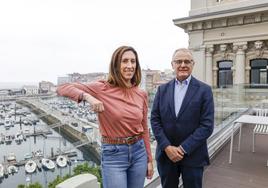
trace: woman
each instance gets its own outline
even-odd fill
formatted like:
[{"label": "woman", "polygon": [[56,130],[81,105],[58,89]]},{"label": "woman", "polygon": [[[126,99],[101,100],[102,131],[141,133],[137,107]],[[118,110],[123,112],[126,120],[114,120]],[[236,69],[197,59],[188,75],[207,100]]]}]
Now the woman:
[{"label": "woman", "polygon": [[107,81],[99,81],[87,84],[74,83],[70,84],[66,84],[59,86],[57,92],[59,95],[68,97],[76,102],[86,101],[90,104],[93,111],[98,112],[98,117],[102,139],[101,156],[103,184],[104,188],[143,188],[146,175],[148,179],[152,178],[153,172],[153,167],[149,139],[149,133],[147,125],[147,96],[145,92],[138,88],[141,80],[141,70],[137,53],[134,48],[127,46],[120,46],[113,54],[110,64],[108,79]]}]

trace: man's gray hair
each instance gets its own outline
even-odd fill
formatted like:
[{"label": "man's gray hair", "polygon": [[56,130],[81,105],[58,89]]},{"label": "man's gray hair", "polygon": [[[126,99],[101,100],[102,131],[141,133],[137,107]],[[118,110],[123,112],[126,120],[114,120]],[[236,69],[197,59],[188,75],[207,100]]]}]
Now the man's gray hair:
[{"label": "man's gray hair", "polygon": [[176,53],[179,52],[184,52],[188,53],[192,56],[193,56],[191,51],[189,49],[185,48],[179,48],[178,50],[177,48],[173,54],[172,59],[173,59]]}]

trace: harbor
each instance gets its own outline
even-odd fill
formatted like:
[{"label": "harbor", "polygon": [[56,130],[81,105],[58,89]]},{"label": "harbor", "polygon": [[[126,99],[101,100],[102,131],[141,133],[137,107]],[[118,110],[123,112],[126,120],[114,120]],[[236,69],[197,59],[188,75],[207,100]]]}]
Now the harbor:
[{"label": "harbor", "polygon": [[71,174],[73,169],[76,165],[86,161],[91,165],[99,164],[99,157],[96,151],[93,150],[94,147],[92,141],[90,145],[86,135],[82,135],[81,139],[77,139],[77,132],[75,132],[66,125],[60,127],[60,120],[46,113],[32,104],[21,101],[17,101],[1,101],[0,106],[0,188],[9,187],[15,188],[20,184],[24,184],[38,182],[44,186],[42,187],[47,187],[49,182],[53,181],[58,176],[63,176],[67,174]]}]

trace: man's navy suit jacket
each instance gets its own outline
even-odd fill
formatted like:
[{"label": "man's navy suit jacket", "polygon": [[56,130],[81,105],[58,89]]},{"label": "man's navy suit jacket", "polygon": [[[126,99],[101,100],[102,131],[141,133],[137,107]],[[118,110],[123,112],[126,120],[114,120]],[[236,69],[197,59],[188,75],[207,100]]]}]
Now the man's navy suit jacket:
[{"label": "man's navy suit jacket", "polygon": [[175,79],[167,83],[160,86],[159,87],[155,97],[151,113],[151,126],[157,142],[156,159],[159,163],[169,160],[164,150],[168,145],[177,146],[182,146],[186,153],[180,164],[183,165],[193,167],[201,167],[209,164],[209,158],[207,148],[207,138],[212,134],[214,125],[214,105],[211,87],[204,83],[198,80],[192,76],[185,96],[178,114],[175,114],[174,91]]}]

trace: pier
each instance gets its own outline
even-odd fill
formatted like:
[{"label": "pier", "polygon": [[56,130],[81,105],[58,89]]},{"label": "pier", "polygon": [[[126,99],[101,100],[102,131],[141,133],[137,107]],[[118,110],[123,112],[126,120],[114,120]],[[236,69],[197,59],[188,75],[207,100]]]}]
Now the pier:
[{"label": "pier", "polygon": [[27,137],[34,136],[40,136],[47,137],[47,135],[52,134],[52,131],[48,130],[37,130],[39,131],[35,131],[32,133],[25,133],[23,134]]}]

